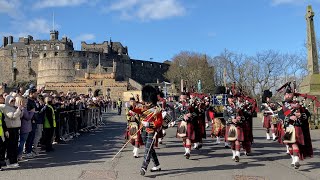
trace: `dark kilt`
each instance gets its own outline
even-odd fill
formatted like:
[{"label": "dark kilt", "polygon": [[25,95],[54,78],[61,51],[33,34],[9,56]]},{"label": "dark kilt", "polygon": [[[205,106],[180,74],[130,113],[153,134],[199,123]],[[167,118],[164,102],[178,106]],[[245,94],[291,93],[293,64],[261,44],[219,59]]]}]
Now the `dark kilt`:
[{"label": "dark kilt", "polygon": [[299,146],[300,151],[302,156],[302,158],[311,157],[313,157],[313,150],[311,138],[310,133],[309,125],[308,120],[305,120],[302,125],[301,127],[304,134],[304,141],[305,145],[301,147]]},{"label": "dark kilt", "polygon": [[301,145],[305,145],[304,139],[304,135],[301,127],[299,126],[295,126],[296,144]]},{"label": "dark kilt", "polygon": [[277,138],[278,136],[278,141],[280,144],[284,144],[283,141],[283,137],[285,133],[283,127],[283,123],[282,122],[278,122],[277,124],[276,133]]},{"label": "dark kilt", "polygon": [[[244,142],[244,135],[243,128],[240,126],[236,126],[237,130],[237,136],[238,134],[237,140],[242,142],[243,140]],[[225,141],[229,141],[227,140],[228,138],[228,134],[230,127],[230,125],[228,125],[226,126],[225,137]]]},{"label": "dark kilt", "polygon": [[200,116],[201,117],[197,117],[196,121],[198,121],[194,124],[195,132],[195,136],[196,136],[195,138],[197,142],[200,142],[203,137],[205,140],[206,136],[205,124],[205,120],[204,117]]},{"label": "dark kilt", "polygon": [[269,129],[270,127],[271,129],[271,116],[269,115],[267,116],[263,116],[263,128]]},{"label": "dark kilt", "polygon": [[244,137],[244,141],[249,142],[251,142],[252,144],[253,140],[253,135],[251,125],[249,121],[245,121],[242,125]]},{"label": "dark kilt", "polygon": [[192,123],[193,122],[187,122],[187,133],[186,138],[191,139],[189,140],[194,141],[196,136],[194,126]]}]

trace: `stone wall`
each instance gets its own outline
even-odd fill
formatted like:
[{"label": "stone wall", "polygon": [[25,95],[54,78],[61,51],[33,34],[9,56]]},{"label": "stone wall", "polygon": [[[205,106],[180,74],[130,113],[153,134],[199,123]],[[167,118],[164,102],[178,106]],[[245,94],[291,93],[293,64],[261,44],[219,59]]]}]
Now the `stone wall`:
[{"label": "stone wall", "polygon": [[70,91],[72,92],[76,92],[79,94],[88,94],[89,89],[91,89],[93,93],[97,91],[100,91],[103,95],[105,97],[107,93],[107,89],[110,89],[110,96],[113,100],[117,100],[119,98],[123,99],[123,92],[126,92],[127,90],[128,83],[126,82],[118,82],[113,79],[85,79],[81,79],[84,81],[80,82],[66,83],[46,83],[45,89],[48,90],[55,90],[59,92],[66,92]]},{"label": "stone wall", "polygon": [[165,72],[168,70],[169,66],[168,64],[163,63],[151,62],[147,61],[137,60],[132,59],[131,62],[131,78],[140,83],[140,84],[151,83],[156,83],[158,78],[159,82],[164,82],[162,81],[166,80],[164,77]]}]

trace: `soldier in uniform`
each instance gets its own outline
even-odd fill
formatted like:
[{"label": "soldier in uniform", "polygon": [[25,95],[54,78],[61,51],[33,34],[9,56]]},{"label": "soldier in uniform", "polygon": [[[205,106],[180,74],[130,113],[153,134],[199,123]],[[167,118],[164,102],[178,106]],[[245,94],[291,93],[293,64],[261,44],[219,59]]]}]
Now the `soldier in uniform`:
[{"label": "soldier in uniform", "polygon": [[129,103],[127,108],[126,106],[126,110],[127,128],[127,133],[126,135],[127,139],[131,139],[131,143],[133,146],[133,156],[136,158],[138,158],[139,150],[140,146],[143,145],[140,131],[138,131],[140,124],[139,118],[138,114],[135,113],[130,110],[134,110],[132,109],[136,108],[136,101],[134,97],[131,97]]},{"label": "soldier in uniform", "polygon": [[140,175],[144,176],[151,159],[151,157],[154,163],[154,167],[151,170],[151,172],[157,171],[161,171],[160,164],[156,153],[154,147],[156,141],[156,137],[158,132],[162,125],[163,121],[162,114],[162,110],[157,105],[158,98],[157,97],[157,90],[153,87],[148,85],[143,87],[142,92],[142,99],[144,103],[144,106],[139,108],[137,107],[129,111],[130,113],[134,112],[140,115],[141,126],[143,133],[144,131],[145,136],[141,136],[145,145],[144,158],[140,171]]},{"label": "soldier in uniform", "polygon": [[261,110],[265,111],[264,112],[263,121],[263,128],[267,129],[266,130],[266,139],[269,140],[271,139],[269,134],[271,128],[272,134],[272,139],[274,142],[277,138],[276,134],[277,128],[277,120],[276,122],[277,117],[276,116],[277,112],[277,108],[276,104],[271,102],[272,92],[268,91],[270,90],[265,90],[262,97],[262,103]]},{"label": "soldier in uniform", "polygon": [[308,117],[310,114],[306,108],[301,105],[299,101],[293,100],[294,94],[289,84],[286,89],[284,97],[285,100],[282,107],[283,113],[280,118],[283,119],[284,128],[283,143],[287,144],[292,160],[290,165],[296,169],[300,168],[300,160],[302,160],[306,157],[312,157],[313,155],[312,145],[311,141],[309,128]]},{"label": "soldier in uniform", "polygon": [[232,94],[228,94],[228,104],[225,106],[224,111],[224,118],[227,124],[226,131],[225,139],[231,143],[231,147],[232,153],[233,154],[232,158],[235,162],[239,162],[240,158],[240,150],[241,144],[244,140],[244,135],[242,125],[244,117],[242,111],[241,107],[239,107],[236,103],[233,95]]}]

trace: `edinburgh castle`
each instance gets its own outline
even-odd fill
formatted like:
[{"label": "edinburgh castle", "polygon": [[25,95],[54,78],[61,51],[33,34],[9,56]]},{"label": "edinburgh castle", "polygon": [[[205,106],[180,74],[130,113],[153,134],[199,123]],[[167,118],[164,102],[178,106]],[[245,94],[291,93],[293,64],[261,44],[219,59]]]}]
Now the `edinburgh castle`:
[{"label": "edinburgh castle", "polygon": [[47,90],[66,91],[72,91],[85,94],[89,91],[101,95],[107,95],[107,90],[114,98],[122,97],[122,93],[128,90],[139,90],[141,86],[147,83],[153,83],[165,81],[164,74],[169,68],[170,64],[131,59],[128,52],[128,47],[124,47],[120,42],[105,41],[100,44],[95,43],[89,44],[85,42],[81,42],[81,50],[79,51],[74,49],[72,40],[67,37],[63,37],[59,40],[59,32],[54,30],[50,32],[50,40],[34,40],[32,36],[20,37],[17,43],[12,36],[3,37],[2,45],[0,49],[0,82],[4,83],[21,82],[36,82],[38,88],[43,87]]}]

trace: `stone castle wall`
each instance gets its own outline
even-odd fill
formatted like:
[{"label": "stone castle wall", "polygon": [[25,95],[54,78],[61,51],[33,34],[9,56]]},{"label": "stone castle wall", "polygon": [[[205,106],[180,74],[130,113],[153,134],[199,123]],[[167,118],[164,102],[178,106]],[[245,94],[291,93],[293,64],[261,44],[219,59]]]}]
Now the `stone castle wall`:
[{"label": "stone castle wall", "polygon": [[132,74],[131,78],[137,81],[142,84],[149,83],[156,83],[157,81],[162,82],[166,80],[164,77],[165,72],[169,69],[169,65],[164,63],[151,62],[147,61],[137,60],[132,60],[131,62],[131,66]]},{"label": "stone castle wall", "polygon": [[[21,82],[38,81],[39,86],[43,86],[47,82],[72,82],[77,79],[82,78],[86,72],[95,73],[102,69],[102,73],[114,73],[115,77],[115,81],[129,81],[130,78],[142,84],[155,82],[164,80],[163,74],[166,72],[169,66],[167,64],[130,59],[127,47],[123,47],[120,42],[111,42],[105,41],[100,44],[89,44],[82,42],[81,52],[73,50],[73,43],[69,38],[65,37],[59,40],[57,31],[52,31],[50,40],[33,40],[32,36],[21,38],[17,42],[13,42],[13,37],[9,37],[3,38],[3,43],[0,49],[0,82],[10,83],[14,81]],[[99,61],[102,67],[98,69]]]}]

